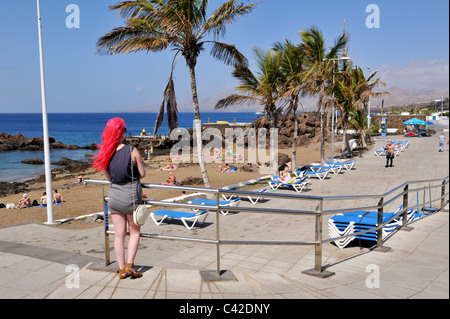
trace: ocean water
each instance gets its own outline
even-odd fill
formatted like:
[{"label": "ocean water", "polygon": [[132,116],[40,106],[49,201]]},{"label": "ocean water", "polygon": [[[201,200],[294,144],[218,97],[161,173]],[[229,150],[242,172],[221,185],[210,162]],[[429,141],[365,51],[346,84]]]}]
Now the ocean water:
[{"label": "ocean water", "polygon": [[[56,140],[68,145],[72,144],[82,146],[100,143],[103,130],[108,120],[115,117],[123,118],[127,127],[127,131],[133,135],[139,135],[143,128],[148,132],[153,133],[154,125],[157,114],[153,113],[48,113],[49,136]],[[22,160],[36,157],[44,159],[44,151],[14,151],[10,152],[0,152],[0,181],[15,182],[24,181],[38,176],[45,173],[44,165],[32,165],[20,163]],[[19,132],[26,137],[43,137],[42,113],[23,114],[1,113],[0,118],[0,132],[15,135]],[[202,112],[201,117],[202,123],[222,121],[251,123],[258,115],[254,113],[245,112]],[[87,160],[86,154],[93,154],[91,150],[52,150],[50,152],[51,161],[57,161],[62,157],[67,157],[76,160]],[[178,113],[179,128],[188,128],[193,127],[194,113]],[[169,131],[166,118],[165,118],[157,134],[167,134]],[[55,168],[59,166],[51,166]]]}]

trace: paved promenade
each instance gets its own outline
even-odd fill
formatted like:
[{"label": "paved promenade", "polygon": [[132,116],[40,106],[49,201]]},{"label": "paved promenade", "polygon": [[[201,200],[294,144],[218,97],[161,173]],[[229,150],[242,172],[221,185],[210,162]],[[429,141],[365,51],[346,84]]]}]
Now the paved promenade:
[{"label": "paved promenade", "polygon": [[[360,247],[357,240],[343,250],[330,243],[323,244],[323,264],[327,271],[335,272],[333,276],[322,279],[301,272],[314,267],[314,246],[220,245],[221,269],[231,271],[237,280],[229,281],[203,281],[199,270],[216,270],[216,246],[211,244],[151,239],[142,239],[135,264],[144,272],[143,278],[119,280],[116,273],[117,263],[105,267],[103,227],[81,230],[72,230],[32,223],[0,228],[0,298],[67,299],[113,299],[117,298],[180,299],[251,299],[246,302],[257,299],[343,299],[353,298],[370,299],[449,298],[449,216],[448,203],[444,210],[414,222],[412,231],[398,231],[382,244],[391,249],[387,252],[374,251],[366,244]],[[357,158],[355,168],[323,180],[313,179],[310,189],[301,194],[319,196],[381,194],[407,181],[442,179],[449,174],[449,152],[447,144],[444,152],[438,152],[438,137],[443,128],[437,128],[437,135],[425,138],[412,138],[409,147],[394,159],[394,167],[385,168],[385,158],[374,155],[373,151]],[[273,214],[231,213],[220,218],[221,240],[314,241],[314,217]],[[157,227],[150,218],[142,229],[143,233],[215,239],[216,229],[215,214],[210,214],[204,224],[189,231],[178,223],[163,223]],[[254,207],[292,209],[301,205],[301,209],[314,209],[317,203],[273,200],[259,201]],[[370,202],[362,198],[351,202],[335,201],[327,209],[371,205],[376,205],[378,198]],[[429,193],[418,192],[410,195],[411,203],[424,196],[428,199]],[[387,139],[376,136],[374,149],[379,149]],[[323,220],[323,237],[328,239],[327,220]],[[114,262],[113,239],[111,235],[111,258]],[[243,200],[241,206],[254,206],[249,202]],[[401,204],[400,200],[392,203],[392,209]],[[392,140],[407,140],[401,136],[394,136]],[[294,193],[288,190],[276,192]]]}]

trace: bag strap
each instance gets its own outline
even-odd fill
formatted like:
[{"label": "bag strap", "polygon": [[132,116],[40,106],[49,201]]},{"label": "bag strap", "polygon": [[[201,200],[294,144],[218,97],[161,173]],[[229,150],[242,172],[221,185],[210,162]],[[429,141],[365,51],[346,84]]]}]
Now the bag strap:
[{"label": "bag strap", "polygon": [[133,202],[133,211],[137,210],[136,209],[135,204],[136,199],[135,198],[134,178],[134,174],[133,172],[134,170],[132,156],[133,149],[131,145],[130,146],[130,160],[131,168],[132,184]]}]

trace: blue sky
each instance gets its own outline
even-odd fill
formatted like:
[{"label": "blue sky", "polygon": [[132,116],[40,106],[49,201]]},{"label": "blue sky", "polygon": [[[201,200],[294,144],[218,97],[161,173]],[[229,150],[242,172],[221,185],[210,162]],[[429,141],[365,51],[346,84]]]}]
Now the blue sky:
[{"label": "blue sky", "polygon": [[[374,70],[379,69],[379,76],[389,87],[397,87],[410,95],[427,90],[433,90],[430,96],[448,96],[449,34],[449,4],[447,0],[412,1],[400,0],[332,0],[312,1],[290,0],[267,0],[260,3],[251,15],[243,17],[234,24],[228,27],[223,42],[234,44],[249,59],[250,65],[255,65],[251,48],[258,47],[267,50],[274,42],[289,39],[295,43],[299,43],[298,31],[317,25],[323,32],[330,47],[342,31],[345,18],[347,31],[350,35],[349,56],[355,64],[366,70],[367,65]],[[123,25],[123,20],[107,7],[119,1],[109,0],[41,0],[48,112],[97,112],[136,111],[157,112],[169,74],[173,52],[103,56],[95,55],[97,39],[115,27]],[[1,0],[0,8],[0,112],[41,112],[41,105],[36,0],[7,1]],[[201,110],[210,110],[219,99],[234,92],[236,82],[231,76],[232,68],[212,58],[206,49],[201,55],[196,69]],[[175,74],[175,85],[180,111],[192,111],[189,74],[184,61],[179,61]],[[76,4],[80,10],[80,28],[66,28],[66,6]],[[370,4],[376,4],[380,10],[380,28],[370,28],[366,27],[366,19],[369,15],[365,8]],[[222,1],[210,1],[209,10],[217,8]],[[238,109],[253,111],[255,107]]]}]

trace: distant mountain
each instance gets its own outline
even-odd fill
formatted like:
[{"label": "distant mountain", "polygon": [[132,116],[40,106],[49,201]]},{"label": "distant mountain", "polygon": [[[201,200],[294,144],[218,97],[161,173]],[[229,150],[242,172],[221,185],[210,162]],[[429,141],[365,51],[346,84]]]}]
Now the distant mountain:
[{"label": "distant mountain", "polygon": [[[405,89],[395,86],[389,88],[385,88],[379,91],[387,91],[391,95],[387,95],[371,100],[371,105],[375,107],[381,105],[384,98],[384,106],[400,106],[406,104],[420,103],[433,101],[442,97],[449,97],[449,89],[442,90],[432,89]],[[213,111],[216,103],[227,95],[222,93],[216,95],[208,96],[204,98],[200,98],[199,102],[201,111]],[[125,109],[124,112],[158,112],[161,105],[152,104],[148,103],[139,105]],[[250,112],[259,110],[261,106],[257,104],[246,104],[242,105],[237,105],[219,111],[228,112]],[[317,99],[313,98],[302,98],[301,101],[304,111],[317,110]],[[185,100],[183,101],[178,101],[178,108],[179,112],[192,112],[192,100]],[[300,106],[298,111],[302,111],[302,107]]]},{"label": "distant mountain", "polygon": [[427,102],[433,101],[442,97],[449,97],[449,89],[442,90],[430,89],[403,89],[399,87],[394,86],[383,90],[383,91],[387,91],[391,94],[371,100],[371,104],[374,106],[381,106],[383,98],[384,100],[384,106],[400,105],[416,103]]}]

